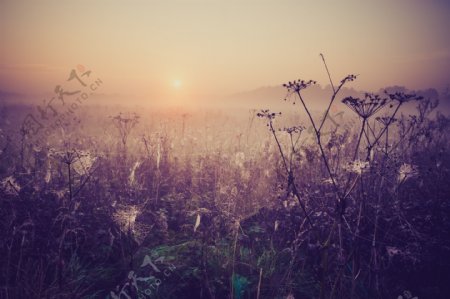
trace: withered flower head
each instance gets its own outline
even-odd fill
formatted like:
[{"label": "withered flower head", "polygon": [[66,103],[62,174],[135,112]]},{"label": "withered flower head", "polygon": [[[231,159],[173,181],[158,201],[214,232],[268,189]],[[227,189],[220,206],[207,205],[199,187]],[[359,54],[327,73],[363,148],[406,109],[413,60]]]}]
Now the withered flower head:
[{"label": "withered flower head", "polygon": [[400,92],[390,93],[387,91],[385,91],[385,94],[387,94],[391,100],[396,101],[398,101],[400,104],[405,103],[411,101],[418,100],[422,100],[423,98],[422,96],[418,96],[415,94],[407,94],[403,92]]},{"label": "withered flower head", "polygon": [[341,80],[341,84],[343,84],[347,82],[350,82],[355,80],[357,76],[352,74],[349,75],[345,77],[345,78]]},{"label": "withered flower head", "polygon": [[301,133],[304,129],[305,131],[305,127],[303,126],[294,126],[292,127],[286,127],[282,129],[284,131],[291,135],[297,133]]},{"label": "withered flower head", "polygon": [[258,116],[256,117],[265,118],[271,121],[272,120],[278,115],[281,115],[281,112],[277,113],[269,111],[271,110],[265,109],[267,110],[262,110],[256,114]]},{"label": "withered flower head", "polygon": [[317,84],[316,83],[316,81],[312,80],[307,81],[299,79],[299,80],[290,81],[287,83],[282,85],[290,92],[299,92],[303,89],[305,89],[311,85]]},{"label": "withered flower head", "polygon": [[390,125],[392,123],[396,122],[397,120],[398,119],[387,116],[384,116],[380,117],[376,117],[375,119],[380,123],[385,126]]},{"label": "withered flower head", "polygon": [[367,119],[373,115],[381,109],[388,103],[388,99],[380,97],[379,95],[368,93],[366,93],[363,99],[352,97],[346,97],[341,101],[356,113],[363,119]]}]

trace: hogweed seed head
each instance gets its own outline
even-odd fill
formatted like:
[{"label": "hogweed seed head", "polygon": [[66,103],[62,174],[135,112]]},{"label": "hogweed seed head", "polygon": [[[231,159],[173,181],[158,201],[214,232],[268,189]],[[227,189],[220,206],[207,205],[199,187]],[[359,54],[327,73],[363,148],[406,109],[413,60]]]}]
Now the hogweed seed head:
[{"label": "hogweed seed head", "polygon": [[349,82],[354,81],[357,77],[357,75],[351,74],[347,76],[343,79],[342,79],[340,83],[343,84],[347,82]]},{"label": "hogweed seed head", "polygon": [[296,133],[300,133],[306,129],[304,126],[295,126],[291,127],[285,127],[282,129],[280,129],[281,132],[281,130],[285,132],[286,132],[290,135],[292,135]]},{"label": "hogweed seed head", "polygon": [[269,120],[270,121],[274,119],[277,115],[281,115],[281,112],[276,113],[271,111],[267,109],[266,110],[262,110],[255,115],[260,118],[265,118]]},{"label": "hogweed seed head", "polygon": [[387,126],[397,121],[397,120],[398,119],[387,116],[383,116],[381,117],[376,117],[375,119],[380,123],[385,126]]},{"label": "hogweed seed head", "polygon": [[[305,89],[308,87],[317,83],[316,81],[312,80],[307,81],[299,79],[300,80],[289,81],[289,82],[282,85],[282,86],[286,88],[288,92],[284,99],[285,101],[294,93],[295,93],[299,94],[301,90]],[[295,106],[295,101],[293,103]]]},{"label": "hogweed seed head", "polygon": [[313,85],[317,83],[316,81],[312,80],[307,81],[299,79],[300,80],[289,81],[288,83],[281,85],[284,87],[290,92],[299,92],[304,89],[305,89],[311,85]]},{"label": "hogweed seed head", "polygon": [[418,100],[422,100],[423,98],[422,96],[418,96],[415,94],[407,94],[403,92],[400,92],[390,93],[387,91],[385,91],[385,94],[388,95],[391,100],[396,101],[400,104],[402,104],[411,101]]},{"label": "hogweed seed head", "polygon": [[367,119],[373,115],[385,106],[388,102],[388,98],[383,98],[378,95],[370,93],[366,93],[363,99],[355,97],[350,96],[343,99],[342,102],[346,105],[363,119]]}]

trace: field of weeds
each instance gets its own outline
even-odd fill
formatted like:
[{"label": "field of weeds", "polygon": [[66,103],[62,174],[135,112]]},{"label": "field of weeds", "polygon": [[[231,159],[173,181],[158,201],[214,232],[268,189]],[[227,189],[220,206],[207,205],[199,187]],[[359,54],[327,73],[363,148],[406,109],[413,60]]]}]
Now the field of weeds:
[{"label": "field of weeds", "polygon": [[[286,83],[288,113],[266,110],[232,111],[207,109],[191,111],[83,105],[70,117],[56,124],[35,128],[25,121],[35,106],[2,104],[0,112],[0,298],[257,298],[448,298],[450,270],[450,154],[449,118],[439,113],[438,103],[419,94],[387,90],[381,94],[363,94],[359,97],[342,97],[339,88],[356,78],[350,74],[336,86],[324,111],[312,113],[302,92],[316,82],[299,80]],[[344,105],[345,117],[331,110],[338,102]],[[416,108],[413,112],[402,110],[407,104]]]}]

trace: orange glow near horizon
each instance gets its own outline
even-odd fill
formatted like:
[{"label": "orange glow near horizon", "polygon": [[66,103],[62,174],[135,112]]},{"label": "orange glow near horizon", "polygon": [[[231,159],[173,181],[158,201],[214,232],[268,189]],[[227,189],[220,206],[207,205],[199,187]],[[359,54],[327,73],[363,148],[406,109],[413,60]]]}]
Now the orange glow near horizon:
[{"label": "orange glow near horizon", "polygon": [[296,78],[316,80],[324,86],[329,82],[318,53],[324,53],[335,82],[350,73],[359,74],[358,80],[351,86],[357,89],[375,90],[390,85],[404,85],[412,89],[432,87],[443,89],[450,83],[450,39],[448,33],[450,26],[450,4],[440,0],[422,1],[418,0],[374,1],[345,0],[341,1],[266,1],[171,0],[161,1],[138,1],[128,4],[122,1],[17,1],[9,0],[0,2],[0,34],[2,42],[0,56],[0,91],[30,94],[41,94],[49,91],[66,78],[68,70],[80,64],[86,65],[105,80],[105,94],[166,95],[177,93],[177,97],[193,98],[199,95],[219,95],[236,93],[264,86],[274,86]]}]

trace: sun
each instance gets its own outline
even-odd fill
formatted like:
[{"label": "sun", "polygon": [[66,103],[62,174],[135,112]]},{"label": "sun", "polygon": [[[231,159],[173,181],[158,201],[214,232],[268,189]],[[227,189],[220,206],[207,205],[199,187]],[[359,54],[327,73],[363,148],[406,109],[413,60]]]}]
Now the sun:
[{"label": "sun", "polygon": [[182,84],[181,80],[175,79],[177,80],[174,80],[172,84],[175,89],[180,89],[182,85]]}]

